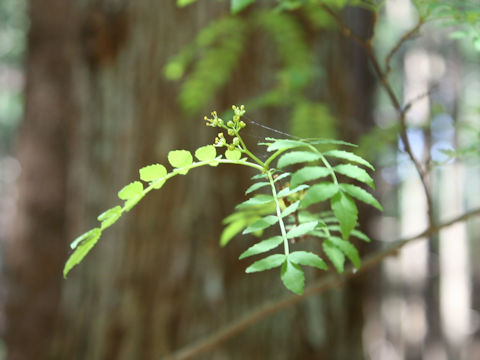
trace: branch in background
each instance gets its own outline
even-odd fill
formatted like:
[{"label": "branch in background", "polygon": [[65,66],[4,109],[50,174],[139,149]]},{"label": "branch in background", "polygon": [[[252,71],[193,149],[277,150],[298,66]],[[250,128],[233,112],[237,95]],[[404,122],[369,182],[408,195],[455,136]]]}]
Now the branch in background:
[{"label": "branch in background", "polygon": [[396,44],[391,50],[388,54],[385,59],[385,76],[386,76],[390,73],[391,69],[391,65],[390,65],[392,57],[393,57],[403,44],[414,36],[419,30],[424,23],[424,18],[420,17],[416,26],[402,36]]},{"label": "branch in background", "polygon": [[[356,35],[341,18],[341,17],[325,4],[319,4],[319,6],[333,18],[340,27],[343,34],[353,40],[365,50],[375,71],[393,106],[397,112],[400,124],[400,137],[404,146],[404,149],[413,163],[421,181],[426,198],[428,217],[430,226],[434,226],[433,202],[427,179],[428,175],[428,171],[426,167],[421,164],[414,154],[407,134],[406,114],[405,107],[402,107],[401,102],[394,92],[392,87],[388,81],[388,71],[383,71],[373,49],[370,38],[365,40]],[[405,34],[393,48],[391,52],[391,57],[397,51],[400,46],[416,32],[424,24],[421,18],[418,24],[411,30]],[[390,60],[387,55],[386,63],[388,64]]]},{"label": "branch in background", "polygon": [[433,92],[437,90],[438,86],[438,84],[433,84],[435,85],[431,86],[429,90],[425,92],[420,94],[409,101],[403,105],[402,109],[402,113],[404,113],[408,112],[411,107],[417,102],[424,99],[425,98],[430,96]]},{"label": "branch in background", "polygon": [[438,232],[443,229],[456,223],[465,221],[472,217],[480,215],[480,208],[478,208],[467,212],[451,220],[428,228],[422,232],[414,236],[396,241],[387,248],[368,257],[364,260],[361,268],[357,270],[352,267],[347,268],[343,274],[339,275],[335,273],[331,273],[321,278],[311,286],[305,289],[304,294],[300,296],[296,295],[290,295],[275,301],[269,302],[257,309],[230,323],[211,335],[179,350],[170,356],[167,360],[185,360],[199,355],[216,347],[223,342],[241,332],[250,326],[278,312],[283,309],[301,302],[312,295],[317,295],[342,284],[359,273],[363,273],[382,262],[385,258],[396,254],[406,245],[421,238],[427,237]]}]

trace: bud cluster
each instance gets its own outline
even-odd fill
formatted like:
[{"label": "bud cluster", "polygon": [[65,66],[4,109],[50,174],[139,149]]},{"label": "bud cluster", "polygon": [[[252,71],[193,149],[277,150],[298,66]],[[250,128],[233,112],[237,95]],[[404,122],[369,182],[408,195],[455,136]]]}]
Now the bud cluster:
[{"label": "bud cluster", "polygon": [[234,112],[233,118],[226,123],[220,118],[218,116],[216,111],[211,112],[212,118],[204,117],[204,119],[206,122],[206,126],[222,128],[226,130],[228,135],[233,137],[232,143],[228,143],[224,136],[223,132],[218,133],[215,141],[214,145],[218,147],[227,147],[230,151],[240,146],[240,140],[238,132],[246,126],[245,122],[240,119],[245,114],[246,110],[244,105],[238,106],[233,105],[232,108]]}]

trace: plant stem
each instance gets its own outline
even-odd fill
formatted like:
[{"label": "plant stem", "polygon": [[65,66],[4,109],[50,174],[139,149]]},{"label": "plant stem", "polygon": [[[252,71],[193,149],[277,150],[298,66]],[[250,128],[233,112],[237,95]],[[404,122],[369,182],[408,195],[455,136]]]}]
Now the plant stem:
[{"label": "plant stem", "polygon": [[267,175],[271,186],[272,192],[276,206],[277,218],[278,216],[279,224],[284,244],[284,252],[287,257],[289,253],[289,246],[287,237],[284,223],[281,214],[281,210],[280,205],[278,201],[277,194],[272,175],[270,171],[267,171]]}]

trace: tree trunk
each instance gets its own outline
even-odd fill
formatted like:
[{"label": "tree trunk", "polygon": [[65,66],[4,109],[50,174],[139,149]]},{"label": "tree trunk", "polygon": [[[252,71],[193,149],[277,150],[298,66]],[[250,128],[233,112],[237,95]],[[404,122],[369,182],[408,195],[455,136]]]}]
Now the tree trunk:
[{"label": "tree trunk", "polygon": [[[38,148],[20,158],[26,175],[33,172],[42,180],[41,205],[51,204],[53,214],[44,219],[31,212],[35,204],[26,203],[19,214],[39,223],[11,247],[24,256],[37,256],[15,266],[34,277],[26,283],[16,280],[20,291],[29,295],[21,302],[11,298],[18,308],[16,313],[10,311],[9,322],[13,326],[28,306],[26,302],[32,289],[49,299],[49,311],[34,310],[23,317],[29,325],[39,313],[49,330],[36,340],[44,344],[33,353],[17,340],[8,340],[11,359],[160,359],[192,341],[205,336],[266,300],[286,294],[276,270],[249,276],[244,273],[247,263],[236,259],[247,246],[243,240],[234,241],[225,250],[218,247],[221,221],[242,197],[250,173],[226,167],[194,170],[186,176],[170,181],[159,191],[147,197],[116,225],[105,232],[100,242],[81,265],[73,270],[67,281],[60,280],[66,242],[95,225],[97,214],[119,202],[115,195],[122,186],[138,178],[137,168],[157,162],[166,164],[166,154],[173,149],[194,149],[211,141],[215,134],[204,127],[201,113],[192,118],[185,117],[177,104],[177,86],[164,80],[163,68],[167,60],[195,35],[196,31],[225,10],[224,5],[203,1],[184,9],[177,9],[173,1],[141,0],[133,2],[111,1],[78,6],[75,10],[80,23],[76,37],[60,49],[82,46],[82,53],[59,74],[60,66],[49,64],[50,77],[36,85],[45,86],[51,81],[58,82],[60,94],[75,94],[79,105],[78,122],[69,100],[65,101],[59,96],[54,111],[34,102],[31,90],[23,138],[31,125],[30,136],[20,143],[21,154],[40,141],[47,150],[44,157],[55,166],[42,166],[38,159],[27,161],[30,157],[42,155]],[[330,359],[357,358],[361,356],[361,311],[355,282],[353,290],[337,291],[274,315],[227,342],[212,353],[198,357],[208,359],[297,359],[323,356]],[[243,64],[234,90],[225,91],[211,107],[221,109],[234,103],[261,79],[265,70],[260,63]],[[367,101],[354,102],[356,94],[342,93],[349,105],[344,114],[357,114]],[[45,140],[31,124],[39,115],[44,116]],[[57,24],[70,30],[69,10],[56,16],[69,24]],[[48,293],[34,286],[50,281],[53,290]],[[50,7],[43,1],[37,12],[51,16]],[[364,75],[366,63],[362,60],[352,73]],[[334,74],[349,80],[348,73],[336,67]],[[55,240],[56,249],[46,249],[46,239]],[[39,60],[32,48],[29,59],[32,64]],[[51,61],[59,60],[58,52],[50,50]],[[42,234],[42,248],[37,245],[36,234]],[[21,186],[29,192],[36,187],[26,183]],[[21,215],[17,232],[31,228],[20,223]],[[52,112],[63,111],[58,119],[52,118]],[[66,124],[73,129],[67,136],[64,132]],[[61,308],[56,313],[61,288]],[[260,61],[263,54],[248,57]],[[33,87],[35,76],[31,75],[29,85]],[[75,84],[69,81],[73,70]],[[67,163],[63,154],[71,153]],[[51,336],[56,324],[56,337]]]}]

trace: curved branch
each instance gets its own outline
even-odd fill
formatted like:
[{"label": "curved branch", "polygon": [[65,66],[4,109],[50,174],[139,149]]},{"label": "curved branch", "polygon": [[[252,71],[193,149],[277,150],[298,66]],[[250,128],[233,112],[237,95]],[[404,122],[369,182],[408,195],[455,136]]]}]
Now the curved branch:
[{"label": "curved branch", "polygon": [[436,233],[443,229],[456,223],[465,221],[472,217],[480,215],[480,208],[476,208],[448,221],[428,228],[417,235],[407,238],[398,240],[390,246],[366,258],[363,262],[361,268],[357,270],[352,267],[348,267],[343,274],[339,275],[334,273],[331,273],[323,277],[307,288],[301,296],[295,295],[290,295],[275,301],[268,302],[227,325],[211,335],[177,351],[167,358],[169,360],[183,360],[191,358],[214,348],[220,344],[254,324],[278,312],[283,309],[301,302],[312,295],[317,295],[342,284],[359,273],[363,273],[382,262],[385,258],[398,253],[404,246],[416,240]]}]

